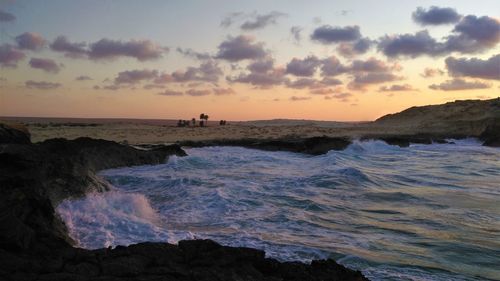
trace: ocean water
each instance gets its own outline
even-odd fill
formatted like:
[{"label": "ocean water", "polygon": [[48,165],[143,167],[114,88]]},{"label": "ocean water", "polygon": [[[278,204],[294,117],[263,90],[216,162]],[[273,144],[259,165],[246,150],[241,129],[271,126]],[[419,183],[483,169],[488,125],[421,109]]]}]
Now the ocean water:
[{"label": "ocean water", "polygon": [[475,139],[457,140],[455,144],[412,145],[408,148],[401,148],[378,141],[356,142],[343,151],[332,151],[325,155],[315,156],[284,152],[270,152],[234,147],[212,147],[187,149],[188,157],[171,157],[167,163],[161,165],[124,168],[103,171],[101,175],[114,186],[114,190],[100,194],[91,194],[82,199],[65,201],[56,209],[68,226],[71,234],[83,248],[95,248],[149,241],[166,241],[174,243],[182,239],[210,238],[224,245],[253,247],[265,250],[268,256],[283,260],[308,260],[330,257],[351,268],[359,269],[371,280],[500,280],[500,149],[483,147]]}]

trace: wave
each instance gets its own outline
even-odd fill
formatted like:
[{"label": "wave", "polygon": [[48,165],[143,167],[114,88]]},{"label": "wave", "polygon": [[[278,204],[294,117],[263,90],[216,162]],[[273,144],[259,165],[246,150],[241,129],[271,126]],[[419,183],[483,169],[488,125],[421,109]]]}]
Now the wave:
[{"label": "wave", "polygon": [[500,263],[500,245],[496,239],[500,230],[494,219],[500,215],[497,207],[500,194],[496,183],[500,181],[500,150],[481,146],[477,140],[465,139],[451,144],[411,145],[407,148],[389,145],[381,141],[356,141],[343,151],[331,151],[325,155],[310,156],[288,152],[270,152],[238,147],[210,147],[189,149],[187,157],[172,157],[166,164],[118,169],[103,171],[101,175],[117,188],[110,193],[92,194],[85,198],[64,201],[57,209],[81,247],[95,248],[148,241],[164,241],[173,242],[187,238],[209,238],[226,245],[253,247],[265,250],[268,256],[282,260],[307,260],[330,257],[339,258],[344,265],[360,270],[374,280],[476,280],[474,276],[493,278],[500,275],[494,264]]},{"label": "wave", "polygon": [[104,193],[92,193],[81,199],[68,199],[64,201],[57,207],[57,211],[66,224],[72,238],[76,240],[78,246],[85,248],[93,249],[118,245],[126,245],[140,241],[168,241],[172,240],[168,232],[160,226],[161,219],[158,214],[151,206],[147,198],[143,194],[125,193],[118,191],[111,191]]}]

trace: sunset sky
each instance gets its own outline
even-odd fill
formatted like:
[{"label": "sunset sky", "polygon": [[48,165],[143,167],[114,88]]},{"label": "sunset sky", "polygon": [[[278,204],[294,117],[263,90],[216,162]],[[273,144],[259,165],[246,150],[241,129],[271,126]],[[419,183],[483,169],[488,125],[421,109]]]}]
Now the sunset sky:
[{"label": "sunset sky", "polygon": [[500,0],[462,1],[346,1],[232,1],[108,1],[40,0],[26,1],[0,1],[0,116],[158,118],[189,119],[203,112],[208,113],[212,119],[243,120],[282,118],[351,121],[369,120],[416,105],[436,104],[461,99],[486,99],[500,96]]}]

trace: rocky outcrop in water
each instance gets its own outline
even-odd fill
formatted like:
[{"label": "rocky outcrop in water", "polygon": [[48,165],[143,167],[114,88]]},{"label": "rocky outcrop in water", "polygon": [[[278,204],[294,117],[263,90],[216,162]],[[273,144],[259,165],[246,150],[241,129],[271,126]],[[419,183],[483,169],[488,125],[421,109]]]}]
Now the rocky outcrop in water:
[{"label": "rocky outcrop in water", "polygon": [[322,136],[323,137],[299,138],[289,138],[264,140],[254,139],[233,139],[221,140],[199,141],[198,142],[190,141],[179,142],[180,145],[184,146],[193,147],[216,146],[237,146],[257,149],[269,151],[285,151],[315,155],[319,155],[324,154],[331,150],[343,150],[352,143],[348,138],[337,138]]},{"label": "rocky outcrop in water", "polygon": [[480,136],[480,139],[484,141],[483,145],[487,146],[496,147],[500,147],[500,119],[498,119],[497,122],[492,123],[487,126]]},{"label": "rocky outcrop in water", "polygon": [[[109,141],[81,138],[75,140],[51,139],[34,145],[21,138],[11,138],[8,144],[0,144],[0,280],[145,280],[368,280],[360,273],[346,268],[331,260],[314,261],[310,264],[294,262],[281,262],[265,258],[264,252],[248,248],[225,247],[209,240],[180,241],[178,245],[163,243],[144,243],[112,249],[89,250],[74,248],[65,226],[55,212],[54,207],[63,199],[82,196],[89,192],[107,190],[107,184],[95,174],[99,170],[126,166],[163,163],[170,155],[184,156],[185,152],[178,145],[156,146],[146,151]],[[320,151],[332,146],[331,142],[315,140],[312,147],[305,143],[300,145],[302,151]],[[269,147],[279,145],[270,143]]]}]

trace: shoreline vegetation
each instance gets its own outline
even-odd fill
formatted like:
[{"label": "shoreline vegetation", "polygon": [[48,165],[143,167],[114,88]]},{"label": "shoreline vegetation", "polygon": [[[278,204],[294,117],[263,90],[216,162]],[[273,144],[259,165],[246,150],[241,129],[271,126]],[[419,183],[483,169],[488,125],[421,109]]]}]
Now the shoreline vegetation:
[{"label": "shoreline vegetation", "polygon": [[[490,146],[500,147],[500,98],[483,101],[462,101],[432,106],[411,108],[399,113],[385,116],[375,121],[346,126],[333,123],[328,127],[305,125],[288,125],[269,126],[253,123],[216,126],[209,123],[207,128],[187,128],[165,127],[161,125],[118,123],[121,129],[117,131],[115,123],[93,121],[84,126],[74,126],[68,121],[59,122],[57,126],[39,126],[40,121],[26,122],[27,127],[10,123],[20,119],[10,118],[0,126],[0,253],[0,276],[7,280],[270,280],[367,280],[361,273],[348,269],[332,260],[314,261],[310,264],[295,262],[280,262],[266,257],[263,251],[247,248],[226,247],[209,240],[180,241],[178,245],[149,242],[111,249],[87,250],[74,247],[74,242],[68,235],[66,227],[53,209],[64,199],[81,197],[90,192],[104,192],[109,190],[107,183],[95,174],[100,170],[127,166],[160,164],[171,155],[186,156],[181,146],[233,145],[266,150],[282,150],[316,155],[346,148],[354,139],[379,139],[388,143],[404,147],[412,143],[446,142],[450,138],[477,137]],[[154,130],[145,138],[138,137],[148,130]],[[158,135],[158,128],[165,131]],[[190,135],[191,130],[200,134]]]}]

